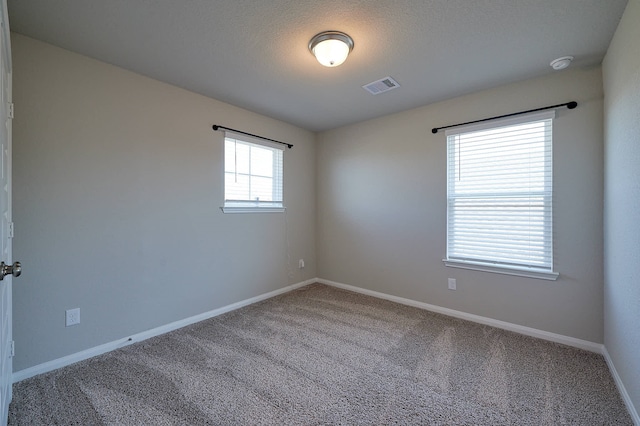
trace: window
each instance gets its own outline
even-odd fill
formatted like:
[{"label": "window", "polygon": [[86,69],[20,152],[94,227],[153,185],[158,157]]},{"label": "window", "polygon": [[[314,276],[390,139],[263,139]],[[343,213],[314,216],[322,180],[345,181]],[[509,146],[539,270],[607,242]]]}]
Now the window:
[{"label": "window", "polygon": [[276,145],[246,136],[225,131],[224,160],[224,191],[225,195],[223,211],[227,213],[270,212],[279,212],[284,211],[283,198],[283,150]]},{"label": "window", "polygon": [[555,280],[559,274],[553,272],[552,234],[552,121],[555,111],[549,111],[513,118],[456,128],[447,131],[448,167],[447,257],[444,261],[447,266],[451,266]]}]

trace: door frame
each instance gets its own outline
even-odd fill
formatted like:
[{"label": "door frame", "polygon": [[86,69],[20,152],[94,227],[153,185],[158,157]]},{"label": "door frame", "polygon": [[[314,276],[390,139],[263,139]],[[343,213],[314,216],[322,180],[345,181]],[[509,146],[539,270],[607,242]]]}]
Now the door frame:
[{"label": "door frame", "polygon": [[[1,71],[6,72],[6,87],[1,88],[5,93],[5,101],[0,107],[3,112],[0,116],[6,116],[6,143],[5,168],[7,189],[6,226],[0,233],[3,239],[2,244],[6,244],[6,259],[2,259],[8,264],[12,264],[12,240],[13,236],[12,207],[12,121],[13,115],[12,92],[12,66],[10,32],[7,0],[1,0],[0,9],[0,15],[2,46],[0,46],[1,64],[5,69]],[[13,371],[12,360],[14,353],[12,331],[12,278],[9,274],[2,282],[6,287],[5,291],[6,303],[6,313],[3,305],[0,305],[0,317],[3,321],[6,315],[7,322],[7,336],[3,335],[0,343],[3,347],[0,352],[6,356],[5,363],[6,369],[3,373],[0,385],[3,395],[0,410],[0,424],[6,425],[8,420],[8,410],[12,397]],[[4,85],[4,79],[0,79],[0,84]],[[0,219],[4,221],[5,217]]]}]

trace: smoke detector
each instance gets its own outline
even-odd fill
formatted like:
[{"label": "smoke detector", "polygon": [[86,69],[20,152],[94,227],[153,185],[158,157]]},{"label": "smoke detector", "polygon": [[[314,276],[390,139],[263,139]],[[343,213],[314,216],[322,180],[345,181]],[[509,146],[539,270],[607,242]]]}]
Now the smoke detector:
[{"label": "smoke detector", "polygon": [[555,59],[550,64],[550,66],[555,70],[562,70],[568,67],[571,63],[571,61],[575,58],[572,56],[566,56]]}]

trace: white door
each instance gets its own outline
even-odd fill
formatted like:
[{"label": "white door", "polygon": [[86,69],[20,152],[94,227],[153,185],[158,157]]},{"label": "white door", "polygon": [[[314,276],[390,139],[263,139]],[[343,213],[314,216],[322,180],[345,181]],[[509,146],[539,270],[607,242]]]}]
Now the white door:
[{"label": "white door", "polygon": [[11,56],[7,4],[7,0],[1,0],[0,63],[0,224],[0,276],[0,339],[0,401],[1,405],[0,424],[6,425],[9,405],[11,400],[13,343],[12,338],[12,273],[19,276],[19,264],[11,265],[12,259],[12,248],[11,241],[13,230],[11,212],[11,121],[13,108],[11,104]]}]

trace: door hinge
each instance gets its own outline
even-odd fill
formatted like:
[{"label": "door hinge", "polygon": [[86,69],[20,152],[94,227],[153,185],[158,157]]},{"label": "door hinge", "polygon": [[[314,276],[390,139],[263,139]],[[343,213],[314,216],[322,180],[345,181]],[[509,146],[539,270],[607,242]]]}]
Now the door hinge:
[{"label": "door hinge", "polygon": [[14,224],[13,222],[9,222],[8,225],[8,237],[10,238],[14,238]]},{"label": "door hinge", "polygon": [[8,117],[11,119],[15,118],[14,117],[14,105],[13,103],[9,103],[8,106]]},{"label": "door hinge", "polygon": [[15,355],[15,342],[13,341],[11,341],[10,350],[10,357],[14,357]]}]

